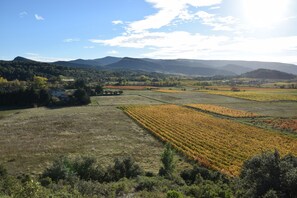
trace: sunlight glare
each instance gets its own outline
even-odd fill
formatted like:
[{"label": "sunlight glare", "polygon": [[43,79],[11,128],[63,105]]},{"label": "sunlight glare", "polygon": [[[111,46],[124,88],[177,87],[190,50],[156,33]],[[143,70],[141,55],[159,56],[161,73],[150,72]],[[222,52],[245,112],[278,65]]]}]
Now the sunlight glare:
[{"label": "sunlight glare", "polygon": [[286,15],[286,11],[288,7],[289,1],[290,0],[243,0],[244,15],[247,22],[251,27],[260,28],[270,27],[279,23],[283,20]]}]

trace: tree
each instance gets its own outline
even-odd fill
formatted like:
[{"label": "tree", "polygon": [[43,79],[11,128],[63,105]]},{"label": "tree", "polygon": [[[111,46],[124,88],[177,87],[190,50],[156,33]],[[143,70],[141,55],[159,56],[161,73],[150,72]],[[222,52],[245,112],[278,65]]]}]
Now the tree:
[{"label": "tree", "polygon": [[91,101],[90,102],[90,97],[84,89],[79,89],[75,91],[73,95],[75,99],[75,103],[78,105],[86,105],[90,103]]},{"label": "tree", "polygon": [[296,197],[297,193],[297,158],[291,155],[288,155],[282,158],[280,156],[277,150],[273,152],[266,152],[256,156],[245,162],[242,169],[240,176],[241,181],[240,182],[244,192],[244,197],[276,197],[273,195],[277,195],[277,197]]},{"label": "tree", "polygon": [[88,86],[86,86],[86,82],[82,79],[79,79],[74,82],[74,87],[78,89],[84,89]]},{"label": "tree", "polygon": [[0,76],[0,84],[3,83],[7,83],[8,82],[7,79],[4,78]]},{"label": "tree", "polygon": [[174,151],[169,144],[166,144],[166,147],[164,151],[161,156],[161,160],[163,165],[159,171],[159,175],[162,176],[171,177],[174,171],[175,167]]},{"label": "tree", "polygon": [[34,76],[33,79],[34,87],[38,89],[42,89],[46,88],[48,79],[40,76]]},{"label": "tree", "polygon": [[96,95],[101,95],[103,92],[103,87],[101,85],[97,85],[95,89]]}]

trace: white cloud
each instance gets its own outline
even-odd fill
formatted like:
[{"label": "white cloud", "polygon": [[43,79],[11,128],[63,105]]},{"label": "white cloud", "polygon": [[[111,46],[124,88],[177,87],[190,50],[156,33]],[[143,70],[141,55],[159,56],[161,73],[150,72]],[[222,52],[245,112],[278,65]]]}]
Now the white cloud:
[{"label": "white cloud", "polygon": [[114,55],[119,53],[119,52],[115,50],[112,50],[107,52],[109,54],[110,54]]},{"label": "white cloud", "polygon": [[92,49],[96,47],[92,46],[85,46],[82,48],[87,49]]},{"label": "white cloud", "polygon": [[74,42],[78,42],[81,40],[78,38],[66,38],[68,39],[64,39],[63,42],[69,43]]},{"label": "white cloud", "polygon": [[44,20],[44,17],[41,16],[37,14],[34,15],[36,20]]},{"label": "white cloud", "polygon": [[192,18],[188,10],[188,6],[196,7],[211,6],[215,5],[220,4],[222,0],[170,0],[172,1],[164,0],[145,0],[149,3],[153,5],[153,7],[157,9],[159,11],[155,14],[151,15],[145,17],[145,19],[137,21],[130,23],[127,29],[130,32],[142,32],[151,29],[158,29],[165,26],[170,25],[173,20],[177,19],[188,20]]},{"label": "white cloud", "polygon": [[220,6],[214,6],[209,8],[211,9],[209,10],[213,10],[220,9]]},{"label": "white cloud", "polygon": [[123,21],[119,20],[115,20],[111,22],[113,23],[112,24],[116,25],[123,24]]},{"label": "white cloud", "polygon": [[214,14],[210,14],[204,11],[200,11],[196,13],[196,15],[202,22],[202,24],[207,25],[213,27],[213,30],[220,31],[218,30],[225,31],[230,31],[234,30],[234,26],[236,23],[237,22],[235,18],[231,16],[223,17],[217,16]]},{"label": "white cloud", "polygon": [[19,15],[22,19],[24,17],[29,14],[25,11],[22,12],[20,12]]},{"label": "white cloud", "polygon": [[[143,56],[153,58],[185,58],[218,59],[235,59],[258,60],[289,62],[297,62],[297,57],[293,55],[289,55],[289,52],[296,50],[297,42],[297,36],[285,37],[273,37],[264,39],[249,37],[212,36],[202,35],[198,33],[191,33],[183,31],[176,31],[174,32],[145,32],[119,36],[111,39],[103,40],[90,40],[91,42],[113,47],[120,47],[142,49],[148,48],[149,52],[140,55]],[[270,59],[267,57],[273,57]]]}]

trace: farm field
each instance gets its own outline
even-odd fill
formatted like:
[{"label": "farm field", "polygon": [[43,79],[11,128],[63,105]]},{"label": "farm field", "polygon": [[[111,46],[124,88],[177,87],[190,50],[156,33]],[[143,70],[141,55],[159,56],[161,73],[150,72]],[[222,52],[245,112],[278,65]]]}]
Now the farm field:
[{"label": "farm field", "polygon": [[[234,109],[239,110],[247,111],[263,115],[264,116],[270,116],[277,117],[281,116],[286,117],[291,117],[296,116],[297,108],[297,102],[293,101],[284,101],[266,102],[254,101],[237,98],[219,95],[211,94],[204,92],[188,91],[184,91],[180,93],[164,93],[152,91],[125,91],[125,93],[122,97],[127,96],[131,96],[135,95],[144,97],[143,100],[143,104],[147,102],[146,98],[157,103],[170,104],[186,105],[187,104],[208,104],[219,105],[225,107]],[[104,103],[109,103],[106,99]],[[139,102],[135,104],[141,104],[141,100]],[[129,97],[125,97],[126,99]]]},{"label": "farm field", "polygon": [[104,87],[108,89],[113,89],[128,90],[143,90],[155,88],[157,87],[147,86],[118,86],[112,85],[108,85],[106,86]]},{"label": "farm field", "polygon": [[169,93],[178,93],[183,92],[181,90],[167,89],[159,89],[154,91],[157,91],[155,92]]},{"label": "farm field", "polygon": [[[157,172],[160,166],[160,155],[163,150],[163,145],[140,127],[120,110],[115,107],[83,106],[85,107],[73,107],[56,109],[36,108],[21,110],[5,111],[0,121],[0,164],[3,163],[8,169],[9,173],[16,174],[23,172],[37,174],[44,170],[54,159],[61,155],[67,155],[74,156],[81,155],[94,156],[104,165],[110,164],[116,157],[131,155],[145,170]],[[179,167],[188,165],[181,160]]]},{"label": "farm field", "polygon": [[142,95],[121,95],[119,96],[96,96],[91,98],[91,105],[93,105],[98,106],[96,105],[103,106],[117,106],[125,104],[160,104],[161,102],[156,100],[141,96]]},{"label": "farm field", "polygon": [[293,118],[268,118],[260,119],[246,120],[249,122],[253,124],[258,125],[264,127],[268,128],[266,127],[282,130],[288,132],[297,133],[297,118],[295,117],[291,117]]},{"label": "farm field", "polygon": [[297,133],[297,118],[293,119],[275,119],[265,120],[264,122],[276,128],[277,128],[290,131],[295,132]]},{"label": "farm field", "polygon": [[191,158],[198,161],[206,166],[211,167],[229,175],[238,175],[241,166],[243,161],[266,150],[271,150],[278,149],[282,155],[290,153],[297,154],[297,137],[285,135],[251,126],[224,119],[216,118],[210,115],[186,108],[175,105],[142,105],[138,106],[131,106],[123,107],[123,110],[131,117],[159,138],[172,144],[179,150]]},{"label": "farm field", "polygon": [[266,90],[251,90],[235,92],[233,91],[222,91],[210,90],[206,91],[207,93],[219,95],[227,96],[244,99],[258,101],[297,101],[297,91],[291,89],[287,90],[279,89],[274,89],[270,90],[268,89]]},{"label": "farm field", "polygon": [[[61,155],[88,155],[95,156],[98,160],[104,164],[114,159],[114,157],[125,155],[132,155],[141,166],[156,173],[160,165],[160,154],[163,150],[163,145],[149,133],[140,127],[119,109],[116,107],[124,105],[149,105],[172,104],[181,105],[197,103],[218,105],[238,110],[242,110],[274,117],[276,118],[280,116],[289,118],[296,116],[297,102],[260,102],[247,100],[231,97],[211,94],[203,92],[189,91],[184,91],[180,93],[165,93],[148,90],[126,90],[123,95],[115,96],[99,96],[90,98],[92,102],[89,106],[52,109],[42,108],[37,108],[18,110],[0,110],[0,117],[0,155],[5,157],[0,158],[0,163],[4,163],[5,166],[9,168],[9,172],[16,174],[23,171],[35,173],[40,173],[54,159]],[[179,160],[179,167],[188,166],[183,160]]]},{"label": "farm field", "polygon": [[260,115],[258,114],[245,111],[228,108],[216,105],[202,104],[188,104],[185,106],[191,107],[196,109],[200,109],[200,110],[214,113],[222,115],[225,115],[231,117],[237,117],[241,118],[248,117],[259,117]]}]

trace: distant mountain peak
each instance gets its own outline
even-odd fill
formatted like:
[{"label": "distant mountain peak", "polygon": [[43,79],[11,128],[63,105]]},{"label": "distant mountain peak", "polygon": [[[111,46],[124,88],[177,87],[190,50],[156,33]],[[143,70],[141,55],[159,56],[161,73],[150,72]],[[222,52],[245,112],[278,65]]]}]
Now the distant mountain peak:
[{"label": "distant mountain peak", "polygon": [[293,79],[297,77],[295,75],[284,72],[279,71],[277,70],[273,70],[260,68],[260,69],[255,70],[248,72],[244,74],[241,75],[244,77],[252,78],[265,79]]},{"label": "distant mountain peak", "polygon": [[27,62],[36,62],[34,61],[29,59],[19,56],[16,57],[12,60],[14,61]]}]

